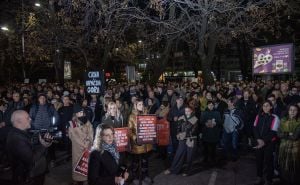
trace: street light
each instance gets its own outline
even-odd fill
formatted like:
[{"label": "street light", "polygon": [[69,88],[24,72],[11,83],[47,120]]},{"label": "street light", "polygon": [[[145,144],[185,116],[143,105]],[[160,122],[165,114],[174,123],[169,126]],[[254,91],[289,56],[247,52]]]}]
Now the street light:
[{"label": "street light", "polygon": [[5,31],[9,31],[9,30],[6,26],[2,26],[1,29],[1,30]]},{"label": "street light", "polygon": [[37,7],[41,7],[41,4],[39,3],[35,3],[36,8]]},{"label": "street light", "polygon": [[142,40],[138,40],[139,43],[142,43]]}]

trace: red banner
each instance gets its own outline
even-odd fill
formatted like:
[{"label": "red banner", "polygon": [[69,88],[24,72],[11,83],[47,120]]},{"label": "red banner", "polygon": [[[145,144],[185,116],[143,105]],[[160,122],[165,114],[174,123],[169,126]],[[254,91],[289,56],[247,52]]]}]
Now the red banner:
[{"label": "red banner", "polygon": [[128,127],[123,127],[125,128],[116,128],[114,129],[115,133],[115,137],[117,148],[118,151],[121,152],[128,151],[129,142],[128,133]]},{"label": "red banner", "polygon": [[88,162],[90,151],[86,149],[86,151],[85,149],[77,164],[75,168],[74,167],[74,172],[78,173],[84,176],[87,176],[88,174]]},{"label": "red banner", "polygon": [[169,122],[165,119],[161,119],[157,121],[157,144],[160,146],[165,146],[169,144],[170,134],[170,126]]},{"label": "red banner", "polygon": [[137,118],[137,142],[139,145],[144,144],[155,144],[156,142],[157,135],[156,126],[157,119],[155,115],[138,115]]}]

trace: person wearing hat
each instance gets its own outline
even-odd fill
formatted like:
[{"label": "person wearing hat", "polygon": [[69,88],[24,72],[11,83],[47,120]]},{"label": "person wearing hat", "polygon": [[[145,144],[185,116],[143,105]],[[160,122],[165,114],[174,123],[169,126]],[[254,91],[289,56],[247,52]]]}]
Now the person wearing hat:
[{"label": "person wearing hat", "polygon": [[[58,126],[59,116],[53,105],[48,103],[47,100],[47,95],[43,93],[40,93],[37,98],[38,102],[31,107],[29,113],[31,120],[32,118],[31,124],[31,128],[34,129],[38,130],[43,129],[49,129]],[[54,166],[54,161],[56,160],[55,151],[55,145],[50,145],[52,146],[48,148],[48,159],[50,159],[50,165]]]},{"label": "person wearing hat", "polygon": [[32,127],[35,129],[48,129],[53,126],[56,126],[58,122],[59,118],[58,114],[54,107],[50,104],[47,103],[47,95],[43,93],[40,93],[37,98],[37,103],[32,106],[29,113],[32,120]]},{"label": "person wearing hat", "polygon": [[[69,124],[68,135],[72,143],[72,169],[76,169],[75,168],[82,155],[85,150],[89,150],[92,145],[93,141],[93,127],[89,120],[87,118],[82,107],[78,104],[75,104],[73,108],[73,117],[71,121],[69,121]],[[78,173],[77,173],[72,170],[72,173],[73,185],[82,185],[87,183],[87,177]]]}]

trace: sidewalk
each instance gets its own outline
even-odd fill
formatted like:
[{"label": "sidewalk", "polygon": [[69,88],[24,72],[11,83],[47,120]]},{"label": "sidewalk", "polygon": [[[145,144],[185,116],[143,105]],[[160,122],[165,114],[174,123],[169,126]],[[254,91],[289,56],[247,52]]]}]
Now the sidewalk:
[{"label": "sidewalk", "polygon": [[253,184],[256,177],[255,158],[252,156],[243,156],[236,162],[228,162],[224,167],[220,168],[203,169],[201,166],[194,165],[194,170],[197,171],[194,175],[186,177],[179,175],[165,175],[162,173],[158,175],[154,178],[154,185],[183,185],[181,184],[188,185],[248,185]]}]

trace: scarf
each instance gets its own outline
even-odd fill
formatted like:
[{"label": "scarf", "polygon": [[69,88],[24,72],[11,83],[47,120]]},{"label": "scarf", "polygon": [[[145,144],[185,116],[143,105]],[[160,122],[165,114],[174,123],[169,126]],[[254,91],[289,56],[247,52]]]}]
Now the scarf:
[{"label": "scarf", "polygon": [[119,163],[119,157],[120,159],[119,153],[116,149],[116,145],[115,143],[111,144],[108,144],[103,142],[102,145],[102,149],[105,150],[111,154],[115,160],[118,165]]}]

